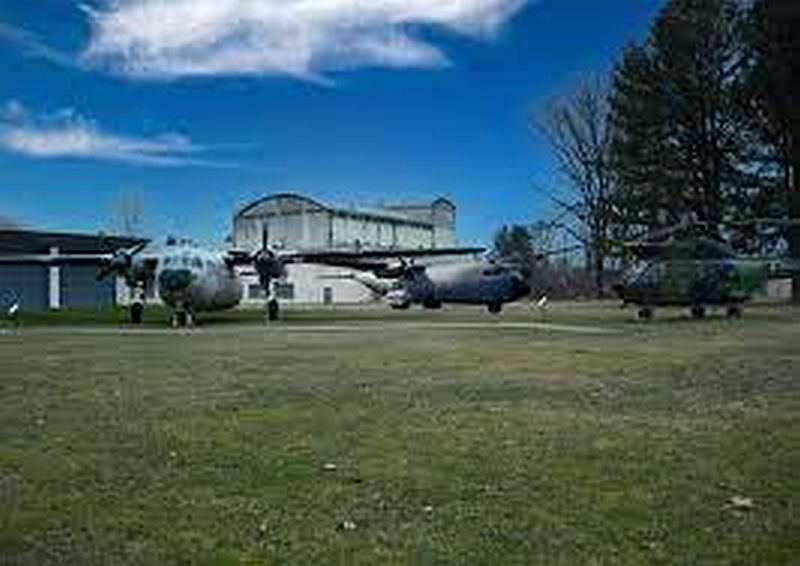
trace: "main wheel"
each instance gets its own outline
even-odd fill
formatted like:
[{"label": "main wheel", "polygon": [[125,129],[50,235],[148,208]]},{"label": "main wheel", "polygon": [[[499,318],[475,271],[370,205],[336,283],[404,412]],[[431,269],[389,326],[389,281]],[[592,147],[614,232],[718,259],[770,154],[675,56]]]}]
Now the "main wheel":
[{"label": "main wheel", "polygon": [[638,317],[642,320],[650,320],[653,318],[654,312],[651,307],[642,307],[638,312]]},{"label": "main wheel", "polygon": [[425,309],[436,310],[437,310],[442,308],[442,303],[439,301],[435,299],[429,299],[424,302],[423,305]]},{"label": "main wheel", "polygon": [[273,299],[268,302],[267,307],[267,319],[270,321],[277,321],[279,317],[280,306],[277,300]]},{"label": "main wheel", "polygon": [[705,307],[698,305],[693,307],[691,313],[694,319],[703,319],[705,316],[706,312]]},{"label": "main wheel", "polygon": [[189,320],[189,316],[187,312],[183,310],[177,311],[173,314],[173,327],[178,328],[184,328],[188,326]]},{"label": "main wheel", "polygon": [[730,305],[727,309],[727,316],[730,318],[740,318],[742,315],[742,309],[741,305]]},{"label": "main wheel", "polygon": [[494,302],[496,303],[491,303],[487,305],[488,311],[492,314],[497,314],[501,313],[502,309],[502,303],[498,302]]},{"label": "main wheel", "polygon": [[136,302],[131,305],[129,310],[130,322],[135,325],[140,325],[143,323],[144,311],[144,305],[140,302]]}]

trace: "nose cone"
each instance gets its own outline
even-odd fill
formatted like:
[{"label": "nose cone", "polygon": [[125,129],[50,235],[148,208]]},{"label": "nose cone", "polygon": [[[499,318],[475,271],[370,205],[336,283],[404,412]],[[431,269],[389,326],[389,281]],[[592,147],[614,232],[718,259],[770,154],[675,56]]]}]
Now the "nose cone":
[{"label": "nose cone", "polygon": [[187,269],[163,270],[159,277],[159,285],[161,290],[168,293],[173,294],[185,292],[191,284],[193,279],[191,271]]},{"label": "nose cone", "polygon": [[526,297],[531,294],[532,290],[530,286],[526,280],[525,280],[521,275],[517,274],[512,276],[512,290],[513,300],[517,300]]}]

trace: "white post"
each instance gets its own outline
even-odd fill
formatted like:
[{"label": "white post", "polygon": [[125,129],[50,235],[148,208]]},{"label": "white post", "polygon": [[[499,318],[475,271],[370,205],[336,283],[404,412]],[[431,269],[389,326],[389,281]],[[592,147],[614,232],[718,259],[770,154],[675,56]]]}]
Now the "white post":
[{"label": "white post", "polygon": [[[49,308],[54,310],[61,309],[61,269],[59,265],[54,264],[49,267]],[[50,247],[50,257],[57,257],[59,254],[59,247]]]}]

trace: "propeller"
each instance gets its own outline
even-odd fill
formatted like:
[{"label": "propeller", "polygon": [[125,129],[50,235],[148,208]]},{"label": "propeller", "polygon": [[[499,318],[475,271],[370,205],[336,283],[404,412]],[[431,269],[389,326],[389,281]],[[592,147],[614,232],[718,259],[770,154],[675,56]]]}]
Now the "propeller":
[{"label": "propeller", "polygon": [[147,242],[141,242],[130,248],[115,251],[109,259],[104,260],[100,270],[97,276],[98,281],[104,280],[110,275],[115,274],[129,277],[133,266],[133,258],[147,246]]},{"label": "propeller", "polygon": [[268,291],[272,279],[281,278],[286,274],[285,264],[269,246],[269,233],[268,226],[264,225],[262,231],[262,245],[260,250],[255,253],[252,259],[253,264],[259,276],[260,283],[264,289]]}]

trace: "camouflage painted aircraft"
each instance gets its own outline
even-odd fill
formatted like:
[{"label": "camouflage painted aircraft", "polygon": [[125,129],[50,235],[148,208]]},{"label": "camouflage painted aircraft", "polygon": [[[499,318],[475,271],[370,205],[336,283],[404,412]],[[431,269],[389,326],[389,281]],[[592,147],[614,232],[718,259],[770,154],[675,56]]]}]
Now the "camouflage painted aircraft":
[{"label": "camouflage painted aircraft", "polygon": [[444,303],[480,305],[486,306],[490,312],[496,314],[502,311],[503,305],[529,296],[532,290],[519,270],[505,264],[488,261],[423,266],[410,263],[405,257],[397,264],[352,262],[343,265],[364,272],[343,276],[359,282],[378,296],[384,297],[393,309],[407,309],[413,304],[418,304],[427,309],[440,309]]},{"label": "camouflage painted aircraft", "polygon": [[[707,307],[723,307],[731,318],[741,316],[744,303],[765,287],[769,279],[790,276],[799,269],[797,263],[784,259],[769,259],[740,256],[722,239],[699,234],[675,239],[673,234],[688,227],[681,225],[652,238],[626,244],[625,247],[638,261],[624,273],[615,290],[625,305],[631,304],[639,306],[639,318],[652,319],[656,306],[687,306],[695,318],[704,318]],[[666,235],[668,239],[658,239]]]}]

